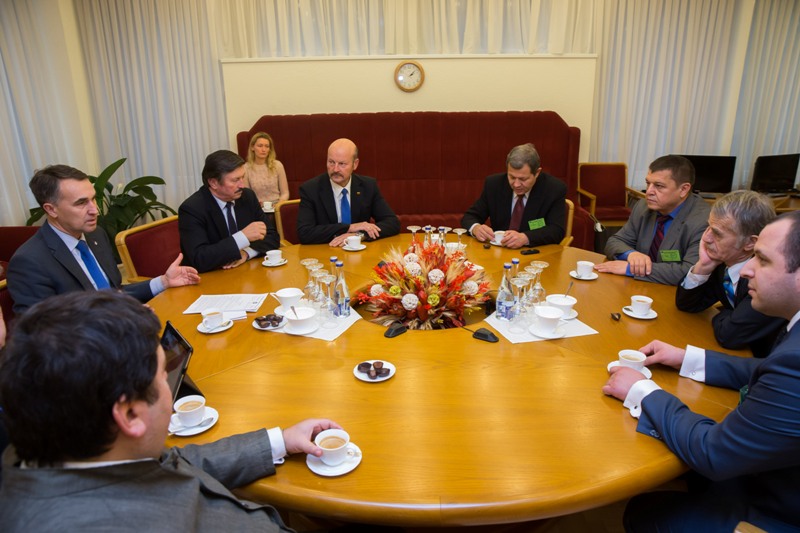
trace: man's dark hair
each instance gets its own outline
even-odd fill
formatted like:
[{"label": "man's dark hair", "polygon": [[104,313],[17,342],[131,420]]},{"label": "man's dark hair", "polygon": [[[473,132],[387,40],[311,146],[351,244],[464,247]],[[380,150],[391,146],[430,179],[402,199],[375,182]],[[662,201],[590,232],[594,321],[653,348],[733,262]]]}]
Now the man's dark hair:
[{"label": "man's dark hair", "polygon": [[650,172],[656,172],[666,170],[670,171],[673,179],[678,186],[687,183],[693,186],[695,182],[695,170],[693,164],[685,157],[678,155],[665,155],[654,160],[649,167]]},{"label": "man's dark hair", "polygon": [[119,431],[112,416],[112,406],[121,399],[155,402],[159,394],[154,384],[158,365],[157,352],[161,329],[159,321],[153,312],[131,297],[115,291],[76,291],[46,299],[31,308],[17,320],[9,342],[0,356],[0,403],[10,440],[20,458],[46,465],[71,460],[82,460],[98,456],[109,450]]},{"label": "man's dark hair", "polygon": [[784,249],[784,254],[787,267],[787,272],[792,273],[796,272],[800,265],[800,211],[793,211],[779,215],[778,220],[784,219],[788,219],[791,225],[790,229],[785,238]]},{"label": "man's dark hair", "polygon": [[29,186],[40,207],[47,203],[55,203],[59,198],[60,183],[62,180],[71,179],[80,181],[88,179],[87,175],[78,169],[65,165],[52,165],[36,171],[29,183]]},{"label": "man's dark hair", "polygon": [[204,167],[202,171],[202,180],[204,185],[208,188],[210,179],[221,180],[223,176],[235,170],[245,164],[245,161],[237,154],[229,150],[219,150],[207,155]]}]

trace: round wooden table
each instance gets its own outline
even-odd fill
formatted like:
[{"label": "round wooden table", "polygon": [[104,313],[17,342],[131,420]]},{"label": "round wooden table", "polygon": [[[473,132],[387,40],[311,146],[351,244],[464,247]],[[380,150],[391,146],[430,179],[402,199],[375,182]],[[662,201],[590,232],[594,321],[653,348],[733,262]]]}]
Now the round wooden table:
[{"label": "round wooden table", "polygon": [[[661,441],[635,432],[636,422],[619,401],[602,395],[608,365],[622,348],[639,348],[654,338],[680,345],[691,344],[718,349],[709,323],[714,310],[692,315],[674,309],[675,288],[602,273],[595,281],[576,281],[570,293],[577,298],[578,318],[600,334],[518,344],[502,340],[493,344],[474,339],[467,330],[409,331],[395,338],[384,338],[385,328],[361,319],[333,342],[255,330],[251,315],[220,334],[204,335],[195,330],[200,316],[181,314],[200,294],[259,293],[306,285],[307,273],[298,260],[314,256],[326,263],[332,253],[343,259],[351,292],[370,284],[370,270],[390,247],[407,247],[409,233],[370,243],[363,252],[348,252],[323,245],[297,245],[283,249],[287,265],[268,269],[255,259],[234,270],[206,273],[198,286],[167,290],[150,303],[162,320],[171,320],[196,348],[188,372],[221,416],[214,428],[193,438],[170,437],[168,445],[206,442],[262,427],[287,426],[309,417],[328,417],[343,425],[364,455],[357,469],[340,477],[321,477],[308,469],[305,456],[290,456],[274,475],[241,489],[244,497],[309,514],[350,521],[408,526],[447,526],[519,522],[571,513],[611,503],[660,485],[687,470]],[[547,293],[561,293],[568,287],[577,260],[603,261],[600,255],[578,249],[543,245],[538,255],[522,256],[518,252],[497,247],[488,249],[466,236],[468,259],[485,267],[497,286],[504,260],[520,256],[523,266],[536,259],[550,262],[541,279]],[[673,369],[653,368],[653,377],[663,388],[677,395],[692,409],[720,421],[737,404],[738,394],[680,378]],[[396,365],[396,375],[383,383],[367,383],[354,378],[353,367],[367,359],[383,359]],[[635,293],[654,298],[655,320],[612,319]],[[271,313],[278,302],[268,297],[257,314]],[[484,322],[473,326],[492,328]]]}]

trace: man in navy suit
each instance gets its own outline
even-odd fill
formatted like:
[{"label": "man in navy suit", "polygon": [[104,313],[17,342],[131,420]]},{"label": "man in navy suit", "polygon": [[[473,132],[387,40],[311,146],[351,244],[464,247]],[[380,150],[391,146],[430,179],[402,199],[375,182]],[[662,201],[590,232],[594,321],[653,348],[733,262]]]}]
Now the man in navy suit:
[{"label": "man in navy suit", "polygon": [[[506,159],[506,172],[487,176],[480,198],[464,213],[461,223],[475,238],[482,242],[495,240],[494,230],[506,230],[500,244],[509,248],[559,243],[565,235],[567,210],[565,200],[567,188],[564,182],[542,171],[539,154],[533,144],[529,143],[512,148]],[[485,224],[488,218],[492,226]]]},{"label": "man in navy suit", "polygon": [[298,238],[302,244],[328,244],[334,247],[344,246],[347,236],[360,235],[367,241],[398,234],[400,230],[399,220],[381,194],[375,178],[354,174],[359,163],[357,146],[350,140],[342,138],[335,141],[329,146],[327,157],[327,172],[309,180],[300,186],[300,201],[297,222]]},{"label": "man in navy suit", "polygon": [[656,340],[641,349],[647,356],[646,365],[661,364],[678,369],[682,377],[740,391],[740,404],[720,423],[691,411],[679,400],[633,369],[621,367],[612,368],[603,392],[623,401],[638,420],[637,431],[660,439],[693,470],[711,481],[700,489],[683,492],[659,492],[643,494],[632,499],[626,510],[626,530],[634,531],[732,531],[738,522],[744,520],[770,532],[796,530],[800,526],[800,387],[800,293],[800,212],[791,212],[764,227],[755,245],[754,256],[742,267],[741,274],[747,280],[753,308],[767,315],[780,317],[788,321],[786,334],[766,359],[738,357],[689,346],[681,349]]},{"label": "man in navy suit", "polygon": [[207,156],[202,173],[203,185],[183,202],[179,209],[178,219],[181,247],[187,263],[202,273],[220,268],[227,269],[234,268],[255,257],[262,256],[269,250],[277,249],[280,245],[277,229],[264,213],[254,192],[244,185],[245,162],[239,155],[228,150],[219,150]]},{"label": "man in navy suit", "polygon": [[740,276],[741,269],[752,256],[754,247],[761,230],[776,217],[773,201],[766,196],[750,190],[740,190],[729,193],[715,202],[708,219],[709,226],[704,233],[699,246],[699,258],[678,287],[676,294],[676,304],[679,310],[696,313],[720,302],[721,306],[719,313],[711,320],[717,342],[725,348],[738,349],[750,347],[755,357],[765,357],[770,351],[778,333],[787,324],[784,319],[765,315],[752,309],[752,300],[748,293],[748,280]]},{"label": "man in navy suit", "polygon": [[64,165],[52,165],[36,172],[30,183],[30,187],[37,201],[45,212],[47,219],[39,231],[19,248],[10,260],[7,277],[9,291],[14,302],[14,311],[17,315],[47,297],[72,291],[110,288],[122,290],[144,303],[169,287],[196,284],[200,279],[195,268],[179,266],[182,258],[180,254],[163,275],[148,281],[121,286],[122,279],[114,258],[112,244],[104,230],[97,226],[98,214],[94,187],[86,174],[77,169]]}]

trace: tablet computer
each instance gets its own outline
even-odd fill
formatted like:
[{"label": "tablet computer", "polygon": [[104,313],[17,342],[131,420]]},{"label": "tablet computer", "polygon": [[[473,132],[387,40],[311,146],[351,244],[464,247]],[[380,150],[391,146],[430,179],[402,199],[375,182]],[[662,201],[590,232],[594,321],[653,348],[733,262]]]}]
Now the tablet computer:
[{"label": "tablet computer", "polygon": [[166,369],[168,374],[168,382],[172,395],[173,402],[178,398],[180,389],[186,375],[186,371],[193,351],[192,347],[188,342],[169,321],[167,321],[160,342],[165,354]]}]

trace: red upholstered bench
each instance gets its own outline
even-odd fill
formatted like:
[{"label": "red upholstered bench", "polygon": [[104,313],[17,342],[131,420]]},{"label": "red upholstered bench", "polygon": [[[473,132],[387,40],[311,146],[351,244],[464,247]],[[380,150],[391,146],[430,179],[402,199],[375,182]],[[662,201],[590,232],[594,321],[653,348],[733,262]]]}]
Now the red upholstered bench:
[{"label": "red upholstered bench", "polygon": [[[351,138],[358,145],[360,162],[357,173],[378,178],[382,193],[399,217],[402,228],[414,224],[458,226],[462,215],[480,194],[485,176],[505,171],[505,156],[514,145],[533,142],[541,155],[543,170],[563,180],[568,184],[568,196],[578,207],[577,182],[580,130],[567,124],[557,113],[550,111],[509,111],[505,112],[397,112],[261,116],[249,130],[237,133],[237,150],[246,160],[249,141],[254,132],[265,131],[273,137],[278,159],[285,165],[292,198],[299,198],[298,189],[301,183],[325,171],[327,148],[332,141],[341,137]],[[576,207],[572,246],[593,249],[592,223],[586,210]]]}]

